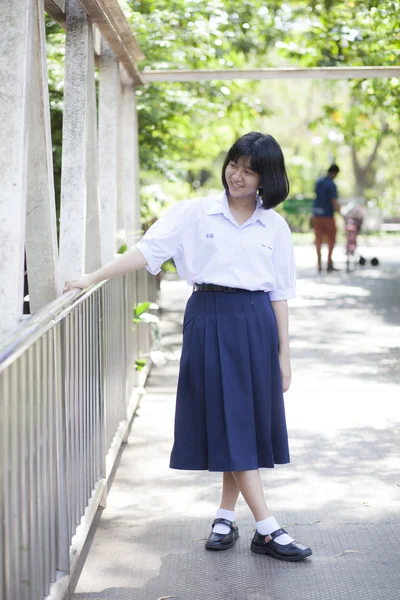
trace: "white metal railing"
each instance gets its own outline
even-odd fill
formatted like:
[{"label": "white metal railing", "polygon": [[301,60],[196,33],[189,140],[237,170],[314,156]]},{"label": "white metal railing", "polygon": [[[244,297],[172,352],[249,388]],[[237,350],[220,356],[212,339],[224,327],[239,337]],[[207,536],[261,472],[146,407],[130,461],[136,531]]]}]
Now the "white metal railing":
[{"label": "white metal railing", "polygon": [[40,312],[28,318],[0,349],[0,513],[2,525],[0,532],[0,600],[27,600],[60,599],[64,596],[97,508],[105,503],[108,478],[121,444],[125,440],[140,397],[138,390],[144,381],[138,381],[135,362],[138,355],[148,354],[150,347],[149,325],[133,326],[133,309],[139,298],[154,301],[157,294],[157,279],[142,270],[101,284],[86,292],[71,292],[53,302]]}]

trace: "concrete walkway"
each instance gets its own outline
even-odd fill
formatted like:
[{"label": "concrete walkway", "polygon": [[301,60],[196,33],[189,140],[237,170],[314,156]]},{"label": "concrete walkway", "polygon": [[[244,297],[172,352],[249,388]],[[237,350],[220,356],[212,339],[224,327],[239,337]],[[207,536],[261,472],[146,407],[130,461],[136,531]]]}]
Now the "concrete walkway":
[{"label": "concrete walkway", "polygon": [[395,246],[363,249],[366,257],[379,256],[381,266],[319,276],[315,273],[313,248],[306,246],[296,248],[299,277],[297,299],[291,302],[292,364],[294,375],[291,391],[285,394],[292,463],[262,472],[268,501],[278,519],[295,538],[311,546],[315,555],[303,563],[288,564],[249,553],[254,524],[251,514],[241,498],[238,505],[239,540],[234,549],[219,553],[206,552],[203,547],[220,497],[220,474],[177,472],[168,469],[173,429],[174,399],[180,349],[182,312],[190,290],[182,281],[164,281],[162,288],[164,366],[153,368],[148,387],[110,491],[108,504],[88,542],[88,557],[73,596],[74,600],[157,600],[164,598],[183,600],[398,600],[400,596],[399,436],[400,431],[400,248]]}]

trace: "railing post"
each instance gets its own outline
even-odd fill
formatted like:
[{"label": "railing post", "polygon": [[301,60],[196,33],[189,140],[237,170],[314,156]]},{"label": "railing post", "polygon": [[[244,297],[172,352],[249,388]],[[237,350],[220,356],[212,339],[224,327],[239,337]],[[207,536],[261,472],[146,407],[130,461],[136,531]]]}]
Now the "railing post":
[{"label": "railing post", "polygon": [[70,511],[70,504],[69,483],[71,476],[68,458],[68,441],[66,417],[66,387],[67,383],[66,378],[69,374],[69,369],[67,349],[67,323],[65,320],[54,332],[55,360],[54,379],[54,387],[56,398],[55,406],[56,414],[55,425],[56,429],[55,434],[56,457],[57,465],[57,530],[56,553],[56,567],[59,572],[69,574],[70,568],[69,546],[71,539],[71,527],[69,519]]}]

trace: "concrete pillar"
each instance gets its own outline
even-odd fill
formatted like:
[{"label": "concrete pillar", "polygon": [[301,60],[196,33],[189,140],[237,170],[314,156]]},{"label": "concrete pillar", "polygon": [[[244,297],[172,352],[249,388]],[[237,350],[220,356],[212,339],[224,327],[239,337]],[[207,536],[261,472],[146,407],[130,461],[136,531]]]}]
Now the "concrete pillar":
[{"label": "concrete pillar", "polygon": [[10,2],[0,2],[0,112],[1,116],[0,123],[0,337],[15,327],[21,317],[23,304],[23,285],[27,178],[28,162],[27,158],[28,148],[29,95],[31,72],[31,41],[33,17],[31,0],[14,0]]},{"label": "concrete pillar", "polygon": [[62,280],[79,278],[85,269],[86,225],[86,205],[88,185],[87,146],[89,139],[87,111],[88,113],[88,60],[90,49],[90,26],[86,13],[76,0],[66,0],[66,39],[63,140],[61,192],[60,247],[60,268]]},{"label": "concrete pillar", "polygon": [[132,142],[133,149],[132,164],[132,169],[134,185],[133,195],[134,213],[134,229],[135,243],[142,237],[142,232],[140,202],[140,173],[139,150],[139,136],[138,119],[136,103],[136,95],[134,92],[133,97],[133,104],[131,116],[132,120],[133,141]]},{"label": "concrete pillar", "polygon": [[117,147],[117,246],[126,243],[125,220],[125,213],[124,178],[124,167],[123,163],[124,145],[124,139],[127,125],[124,121],[123,117],[124,103],[122,93],[123,95],[123,87],[121,82],[119,81],[118,85],[119,89],[119,99],[117,117],[117,130],[118,134]]},{"label": "concrete pillar", "polygon": [[128,247],[133,247],[135,238],[134,233],[136,228],[135,201],[136,183],[135,179],[134,158],[135,151],[134,146],[134,130],[135,124],[132,116],[135,110],[135,91],[133,85],[122,84],[121,103],[121,119],[124,124],[121,141],[122,149],[122,184],[123,198],[124,220],[126,239]]},{"label": "concrete pillar", "polygon": [[91,272],[98,269],[101,265],[100,216],[100,204],[98,174],[97,127],[97,111],[96,94],[94,74],[94,52],[93,27],[89,27],[88,64],[87,127],[88,138],[87,139],[87,212],[86,235],[85,268],[86,272]]},{"label": "concrete pillar", "polygon": [[30,99],[29,149],[27,201],[26,244],[30,307],[32,314],[55,299],[60,292],[59,285],[57,231],[54,188],[52,150],[50,120],[44,11],[44,0],[36,0],[32,3],[34,8],[34,15],[32,31],[32,63],[31,67],[32,77]]},{"label": "concrete pillar", "polygon": [[122,155],[123,177],[124,209],[124,218],[128,247],[132,247],[137,240],[141,238],[140,199],[139,147],[138,138],[138,122],[136,104],[135,86],[123,67],[121,67],[121,78],[122,88],[121,117],[123,125],[122,136]]},{"label": "concrete pillar", "polygon": [[118,64],[114,54],[108,47],[103,38],[101,44],[100,67],[99,103],[99,132],[98,155],[101,221],[101,256],[102,264],[109,262],[115,256],[116,250],[118,179],[118,114],[120,86]]}]

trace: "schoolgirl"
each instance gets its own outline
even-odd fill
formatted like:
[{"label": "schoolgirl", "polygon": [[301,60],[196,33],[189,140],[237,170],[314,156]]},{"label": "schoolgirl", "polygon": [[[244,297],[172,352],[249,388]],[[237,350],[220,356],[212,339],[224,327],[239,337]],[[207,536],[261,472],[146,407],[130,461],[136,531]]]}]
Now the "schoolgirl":
[{"label": "schoolgirl", "polygon": [[183,342],[176,402],[175,437],[170,463],[172,469],[222,471],[222,499],[206,544],[208,550],[223,550],[233,547],[239,535],[235,514],[236,501],[241,492],[255,518],[256,531],[251,544],[251,551],[286,561],[298,561],[312,555],[311,549],[293,540],[270,513],[263,492],[259,469],[290,462],[283,396],[291,382],[287,300],[295,295],[295,267],[290,230],[285,221],[273,208],[287,198],[289,186],[281,148],[272,136],[251,132],[238,139],[229,150],[222,169],[223,192],[218,195],[179,202],[154,224],[135,247],[93,273],[66,283],[65,290],[86,287],[100,281],[145,267],[156,275],[165,261],[173,257],[178,274],[194,287],[184,315]]}]

